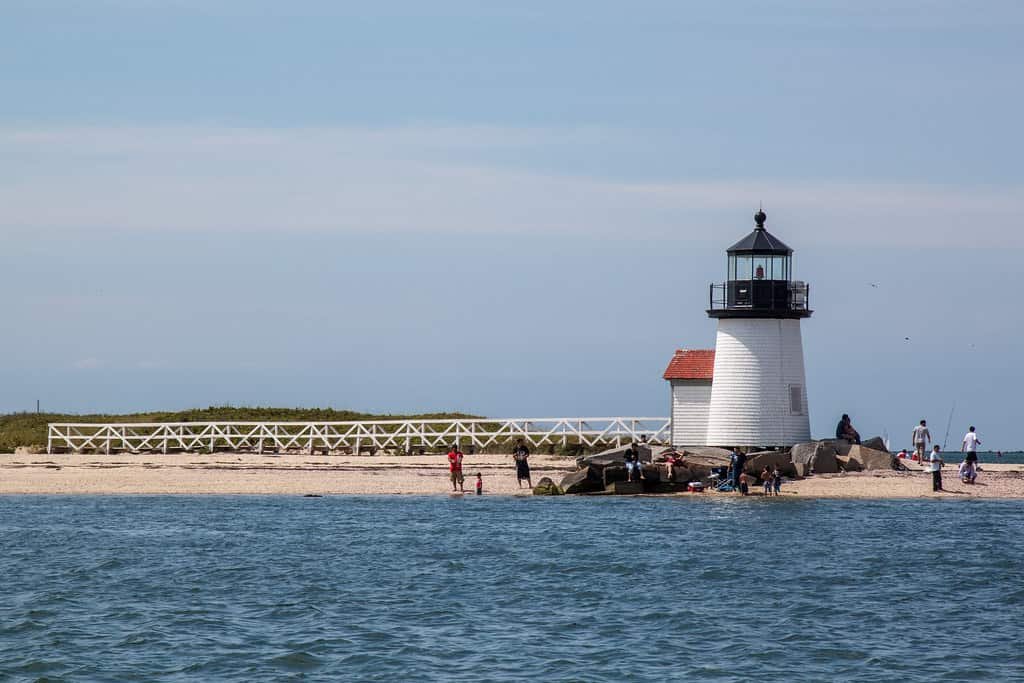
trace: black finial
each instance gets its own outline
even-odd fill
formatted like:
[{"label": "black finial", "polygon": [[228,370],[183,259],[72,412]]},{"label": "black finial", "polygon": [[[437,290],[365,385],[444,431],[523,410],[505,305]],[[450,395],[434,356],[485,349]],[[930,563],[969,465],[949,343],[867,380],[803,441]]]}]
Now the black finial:
[{"label": "black finial", "polygon": [[764,229],[764,225],[767,216],[759,205],[759,210],[754,216],[756,227],[759,229]]}]

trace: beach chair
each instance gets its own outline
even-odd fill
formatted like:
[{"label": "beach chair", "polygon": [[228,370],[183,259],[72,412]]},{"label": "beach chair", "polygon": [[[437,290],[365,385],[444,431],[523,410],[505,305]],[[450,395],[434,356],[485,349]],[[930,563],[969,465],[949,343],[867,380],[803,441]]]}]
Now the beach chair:
[{"label": "beach chair", "polygon": [[735,488],[732,483],[732,476],[731,466],[713,467],[710,477],[713,481],[713,489],[720,492],[734,492]]}]

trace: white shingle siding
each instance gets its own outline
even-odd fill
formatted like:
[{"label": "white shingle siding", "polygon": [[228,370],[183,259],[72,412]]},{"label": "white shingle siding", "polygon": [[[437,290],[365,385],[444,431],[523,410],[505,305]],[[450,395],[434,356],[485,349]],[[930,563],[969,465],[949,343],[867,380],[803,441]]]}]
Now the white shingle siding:
[{"label": "white shingle siding", "polygon": [[810,433],[800,319],[781,319],[724,318],[719,320],[706,444],[720,446],[786,446],[810,440]]},{"label": "white shingle siding", "polygon": [[671,442],[673,446],[700,446],[705,444],[712,388],[711,380],[681,380],[675,379],[670,381],[671,387],[671,405],[672,429]]}]

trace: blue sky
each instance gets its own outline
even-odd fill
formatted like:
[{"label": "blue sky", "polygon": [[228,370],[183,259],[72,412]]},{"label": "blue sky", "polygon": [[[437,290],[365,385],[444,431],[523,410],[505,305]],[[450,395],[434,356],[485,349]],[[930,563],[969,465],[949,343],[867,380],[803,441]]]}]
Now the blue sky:
[{"label": "blue sky", "polygon": [[739,2],[726,4],[559,2],[309,3],[97,0],[91,3],[13,0],[0,7],[0,286],[7,295],[0,347],[0,408],[94,411],[238,404],[321,405],[387,412],[458,410],[504,416],[667,414],[669,393],[659,376],[674,348],[712,346],[715,326],[703,313],[708,281],[724,277],[724,249],[750,229],[752,212],[764,200],[770,228],[796,249],[797,275],[811,282],[816,315],[804,324],[813,431],[823,437],[846,411],[863,433],[903,434],[922,416],[942,429],[955,400],[953,440],[973,421],[992,448],[1024,447],[1015,427],[1020,361],[1024,194],[1019,76],[1024,9],[1012,2]]}]

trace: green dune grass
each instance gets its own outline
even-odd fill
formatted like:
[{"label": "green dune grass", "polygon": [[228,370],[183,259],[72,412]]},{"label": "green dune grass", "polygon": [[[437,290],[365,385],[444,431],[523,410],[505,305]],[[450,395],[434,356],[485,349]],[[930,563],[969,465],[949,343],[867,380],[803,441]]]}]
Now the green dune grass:
[{"label": "green dune grass", "polygon": [[94,423],[153,422],[266,421],[287,421],[304,422],[401,419],[470,419],[478,416],[459,413],[438,413],[411,415],[382,415],[327,408],[291,408],[211,406],[207,408],[186,410],[174,412],[153,412],[122,414],[96,414],[86,415],[51,413],[15,413],[0,416],[0,452],[10,452],[20,446],[45,446],[47,441],[47,423],[71,422]]}]

